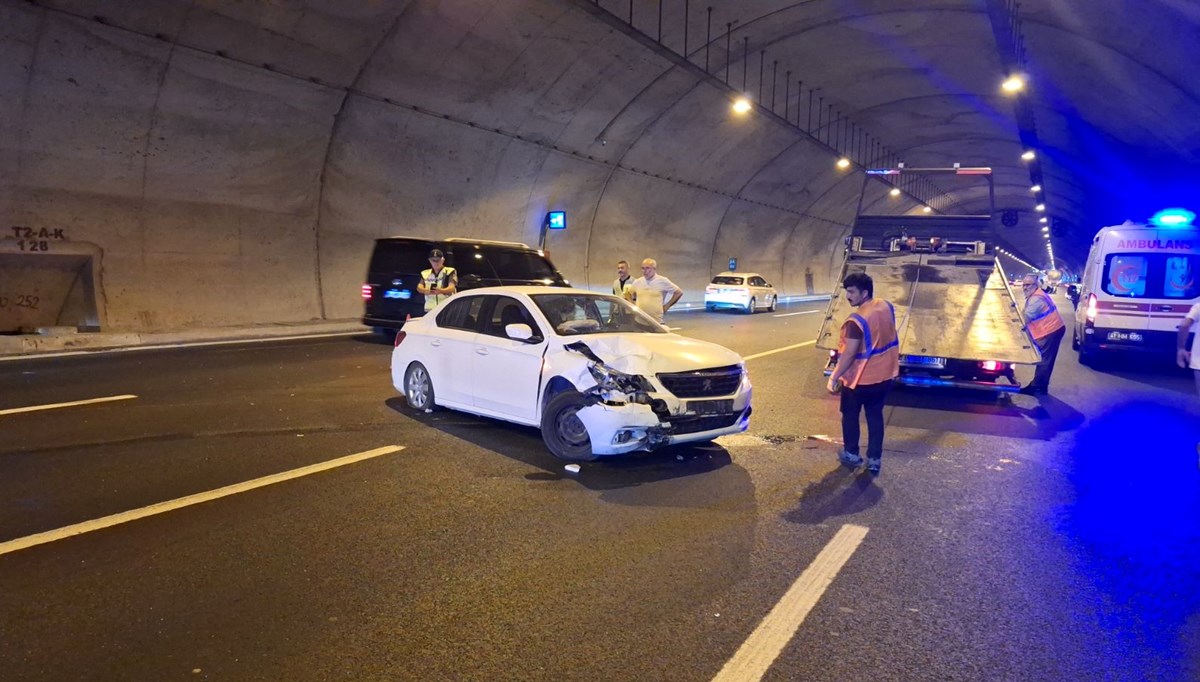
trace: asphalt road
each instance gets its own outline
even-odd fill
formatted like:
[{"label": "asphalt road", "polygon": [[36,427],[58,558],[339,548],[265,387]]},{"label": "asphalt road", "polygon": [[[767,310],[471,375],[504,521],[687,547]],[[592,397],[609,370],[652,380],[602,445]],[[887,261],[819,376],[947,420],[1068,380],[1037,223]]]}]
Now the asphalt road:
[{"label": "asphalt road", "polygon": [[[1200,680],[1200,412],[1190,376],[1168,367],[1089,369],[1078,365],[1067,334],[1049,397],[1014,396],[1010,402],[963,392],[900,390],[890,396],[883,473],[877,480],[836,466],[837,403],[823,391],[822,352],[809,346],[752,358],[747,362],[755,390],[751,431],[710,444],[591,464],[572,475],[545,452],[537,431],[453,412],[412,413],[389,386],[389,347],[368,336],[0,362],[0,591],[0,679],[15,680],[712,680],[748,641],[767,641],[764,680]],[[668,319],[684,335],[716,341],[749,356],[815,339],[822,303],[803,303],[752,316],[687,312]],[[16,549],[11,541],[357,454],[364,459],[105,527]],[[134,398],[30,412],[4,413],[16,408],[123,395]],[[782,603],[787,624],[763,634],[758,626]],[[796,589],[809,596],[811,609],[796,627]],[[745,671],[723,679],[759,679]]]}]

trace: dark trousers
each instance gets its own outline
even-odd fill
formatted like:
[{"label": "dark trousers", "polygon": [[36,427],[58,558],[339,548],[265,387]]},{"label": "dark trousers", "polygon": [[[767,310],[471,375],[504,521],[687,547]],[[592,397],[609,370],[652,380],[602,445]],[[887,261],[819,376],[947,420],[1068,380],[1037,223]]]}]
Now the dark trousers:
[{"label": "dark trousers", "polygon": [[840,404],[844,447],[846,451],[852,454],[859,454],[860,429],[859,412],[865,410],[868,434],[867,459],[879,459],[882,453],[884,436],[884,426],[883,409],[886,396],[892,385],[892,380],[887,380],[876,384],[862,385],[852,389],[844,386],[841,391]]},{"label": "dark trousers", "polygon": [[1035,340],[1042,354],[1042,359],[1036,366],[1034,376],[1029,385],[1030,387],[1044,391],[1048,390],[1050,379],[1061,343],[1066,331],[1065,327],[1057,330],[1046,337]]}]

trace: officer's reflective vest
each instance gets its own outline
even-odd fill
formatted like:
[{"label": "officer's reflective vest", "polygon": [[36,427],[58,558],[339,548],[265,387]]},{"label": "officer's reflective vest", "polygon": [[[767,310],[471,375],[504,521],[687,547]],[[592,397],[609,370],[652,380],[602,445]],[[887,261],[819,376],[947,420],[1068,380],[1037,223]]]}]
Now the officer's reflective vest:
[{"label": "officer's reflective vest", "polygon": [[[859,351],[849,369],[841,378],[841,382],[849,388],[880,383],[897,377],[899,373],[899,347],[894,306],[888,301],[871,299],[858,307],[857,311],[849,316],[848,321],[854,323],[862,330],[863,336]],[[845,334],[844,329],[839,344],[839,353],[845,352]]]},{"label": "officer's reflective vest", "polygon": [[1041,339],[1046,337],[1065,326],[1051,297],[1039,288],[1027,299],[1026,310],[1035,297],[1043,297],[1048,309],[1036,316],[1027,316],[1027,327],[1034,339]]},{"label": "officer's reflective vest", "polygon": [[[431,290],[437,288],[445,288],[456,278],[456,272],[454,268],[448,266],[444,266],[436,275],[431,268],[422,271],[421,276],[426,289]],[[440,294],[425,294],[425,309],[427,312],[432,310],[449,296]]]}]

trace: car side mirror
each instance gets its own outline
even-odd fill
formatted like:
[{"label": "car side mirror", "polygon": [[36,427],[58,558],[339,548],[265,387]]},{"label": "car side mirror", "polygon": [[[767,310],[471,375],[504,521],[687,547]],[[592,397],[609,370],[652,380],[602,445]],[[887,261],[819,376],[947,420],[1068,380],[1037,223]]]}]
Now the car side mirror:
[{"label": "car side mirror", "polygon": [[521,341],[532,344],[542,342],[543,338],[539,336],[534,336],[532,328],[527,324],[519,323],[505,325],[505,332],[508,338]]}]

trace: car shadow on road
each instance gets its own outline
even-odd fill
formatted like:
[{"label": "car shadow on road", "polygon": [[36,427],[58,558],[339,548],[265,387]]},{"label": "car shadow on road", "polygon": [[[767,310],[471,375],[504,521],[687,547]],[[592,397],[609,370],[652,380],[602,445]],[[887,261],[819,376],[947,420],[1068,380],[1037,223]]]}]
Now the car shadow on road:
[{"label": "car shadow on road", "polygon": [[834,517],[860,513],[879,503],[884,497],[884,490],[875,483],[874,477],[861,470],[851,471],[843,467],[838,467],[819,480],[804,487],[797,507],[781,515],[787,522],[810,525],[821,524]]},{"label": "car shadow on road", "polygon": [[1072,405],[1052,395],[1029,396],[1017,394],[998,397],[990,393],[950,389],[931,388],[918,390],[897,390],[890,392],[887,398],[887,424],[911,428],[1020,438],[1030,440],[1049,440],[1061,433],[1078,429],[1084,422],[1085,416]]},{"label": "car shadow on road", "polygon": [[573,479],[591,490],[609,490],[633,487],[654,482],[708,473],[722,468],[732,463],[728,450],[714,443],[704,443],[669,446],[653,452],[642,452],[575,463],[580,467],[578,472],[570,472],[565,466],[573,463],[557,459],[548,452],[537,429],[502,421],[439,408],[431,413],[420,413],[408,408],[403,397],[395,396],[385,401],[388,407],[399,414],[425,426],[542,470],[525,475],[528,480],[547,481]]}]

